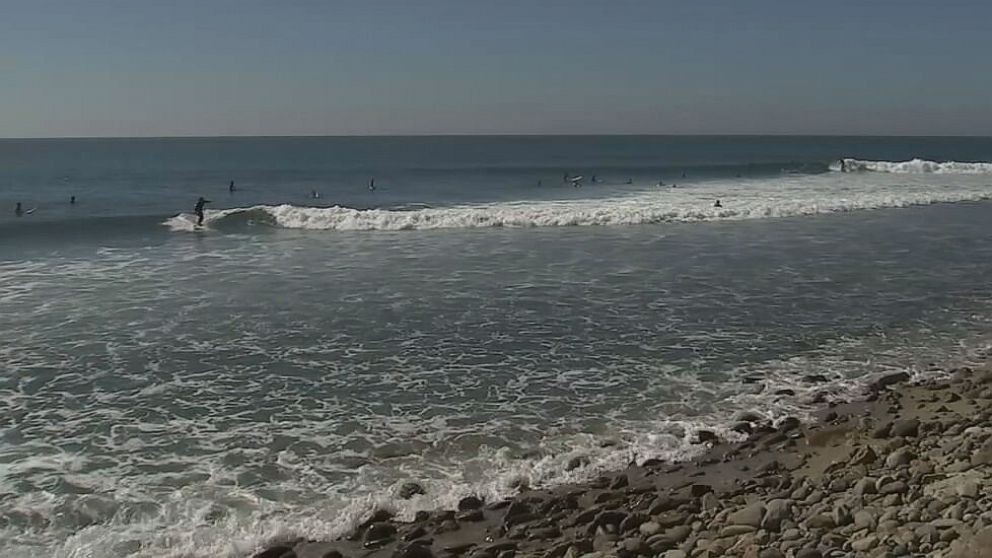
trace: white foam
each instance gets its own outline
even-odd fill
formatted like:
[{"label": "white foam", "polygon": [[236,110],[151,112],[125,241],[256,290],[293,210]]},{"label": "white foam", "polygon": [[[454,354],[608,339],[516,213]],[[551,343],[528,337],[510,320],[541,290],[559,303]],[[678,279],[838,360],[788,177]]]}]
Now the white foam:
[{"label": "white foam", "polygon": [[[952,161],[940,162],[916,158],[906,161],[884,161],[862,160],[850,158],[843,159],[845,172],[859,172],[866,171],[903,174],[921,174],[925,173],[938,174],[992,174],[992,163],[986,162],[964,162]],[[830,166],[831,170],[837,171],[841,170],[841,164],[837,162]]]},{"label": "white foam", "polygon": [[[431,208],[403,211],[380,209],[361,210],[345,207],[302,207],[290,205],[262,206],[209,211],[206,215],[206,227],[214,227],[228,221],[243,221],[293,229],[344,231],[450,229],[457,228],[598,226],[775,218],[885,208],[895,208],[936,203],[985,200],[992,197],[992,185],[976,181],[976,177],[949,177],[943,185],[921,177],[901,177],[851,173],[842,175],[828,174],[818,175],[793,175],[771,179],[755,180],[717,181],[674,188],[657,188],[611,198],[550,201],[528,201]],[[182,214],[169,219],[164,224],[174,230],[193,231],[191,215]],[[722,207],[713,207],[716,199],[721,199]]]}]

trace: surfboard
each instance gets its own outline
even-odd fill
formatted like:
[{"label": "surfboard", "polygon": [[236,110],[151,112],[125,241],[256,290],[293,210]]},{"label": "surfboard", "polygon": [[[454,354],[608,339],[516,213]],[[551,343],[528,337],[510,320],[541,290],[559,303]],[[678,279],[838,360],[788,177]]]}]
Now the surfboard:
[{"label": "surfboard", "polygon": [[32,208],[25,211],[24,213],[28,215],[32,214],[37,210],[36,206],[35,208]]}]

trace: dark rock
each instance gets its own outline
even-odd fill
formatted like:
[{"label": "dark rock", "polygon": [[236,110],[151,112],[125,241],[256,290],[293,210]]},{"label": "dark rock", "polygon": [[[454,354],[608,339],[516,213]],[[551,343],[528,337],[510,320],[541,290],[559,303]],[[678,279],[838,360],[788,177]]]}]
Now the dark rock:
[{"label": "dark rock", "polygon": [[392,539],[396,533],[396,527],[390,523],[380,522],[369,526],[365,533],[365,537],[364,538],[366,545],[375,545]]},{"label": "dark rock", "polygon": [[411,541],[417,539],[426,535],[427,533],[426,529],[422,525],[417,525],[412,528],[404,533],[401,538],[405,541]]},{"label": "dark rock", "polygon": [[456,544],[445,546],[443,549],[445,553],[452,555],[458,556],[463,554],[475,547],[475,543],[469,542],[464,543]]},{"label": "dark rock", "polygon": [[909,380],[909,374],[904,372],[900,372],[884,375],[874,382],[874,386],[880,389]]},{"label": "dark rock", "polygon": [[420,495],[425,494],[425,490],[420,484],[413,482],[406,482],[399,488],[399,497],[402,499],[409,499],[416,495]]},{"label": "dark rock", "polygon": [[754,431],[751,423],[743,421],[736,423],[730,427],[731,430],[742,434],[750,434]]},{"label": "dark rock", "polygon": [[646,522],[649,518],[645,515],[640,513],[632,513],[625,518],[619,525],[619,532],[624,533],[638,529],[642,523]]},{"label": "dark rock", "polygon": [[823,558],[822,554],[819,550],[815,548],[808,547],[800,550],[795,554],[795,558]]},{"label": "dark rock", "polygon": [[714,491],[710,485],[702,484],[693,484],[690,488],[690,494],[694,497],[698,498],[707,493]]},{"label": "dark rock", "polygon": [[484,505],[481,499],[475,496],[468,496],[461,499],[458,504],[458,510],[461,511],[476,510],[480,509]]},{"label": "dark rock", "polygon": [[889,438],[892,427],[892,423],[887,421],[881,424],[872,431],[872,437],[878,439]]},{"label": "dark rock", "polygon": [[700,430],[696,432],[697,436],[698,443],[717,442],[719,438],[715,433],[709,430]]},{"label": "dark rock", "polygon": [[532,530],[530,533],[530,538],[534,540],[544,540],[553,539],[561,536],[561,531],[556,527],[546,527]]},{"label": "dark rock", "polygon": [[506,517],[510,517],[520,515],[533,513],[532,512],[530,505],[524,502],[520,501],[515,501],[508,506],[506,513]]},{"label": "dark rock", "polygon": [[344,558],[343,554],[336,550],[330,550],[323,553],[320,558]]},{"label": "dark rock", "polygon": [[566,466],[566,471],[571,471],[588,465],[591,462],[587,456],[578,456],[570,459]]},{"label": "dark rock", "polygon": [[393,552],[393,558],[434,558],[434,554],[428,546],[420,544],[408,544],[396,549],[396,552]]},{"label": "dark rock", "polygon": [[291,554],[295,557],[295,552],[291,546],[281,545],[276,545],[262,551],[254,555],[253,558],[283,558],[284,555]]},{"label": "dark rock", "polygon": [[798,418],[794,417],[785,417],[778,426],[779,432],[786,432],[797,429],[801,424]]},{"label": "dark rock", "polygon": [[616,490],[624,488],[629,485],[629,481],[626,475],[621,474],[616,477],[610,485],[611,490]]},{"label": "dark rock", "polygon": [[442,533],[456,531],[460,528],[459,524],[454,520],[449,519],[441,522],[435,529],[435,533],[439,534]]},{"label": "dark rock", "polygon": [[484,520],[484,512],[480,509],[474,509],[459,513],[456,517],[457,521],[478,522]]},{"label": "dark rock", "polygon": [[920,423],[918,419],[908,419],[906,420],[901,420],[894,423],[891,430],[891,436],[914,437],[918,435]]}]

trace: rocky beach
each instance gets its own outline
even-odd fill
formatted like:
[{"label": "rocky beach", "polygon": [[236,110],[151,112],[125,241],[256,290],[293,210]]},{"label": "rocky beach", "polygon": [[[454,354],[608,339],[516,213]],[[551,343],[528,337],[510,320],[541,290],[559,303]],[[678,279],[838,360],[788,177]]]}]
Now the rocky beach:
[{"label": "rocky beach", "polygon": [[[788,418],[775,424],[762,423],[757,416],[742,416],[734,428],[747,436],[747,441],[728,443],[709,431],[697,432],[698,442],[710,448],[694,461],[672,464],[652,460],[601,476],[591,482],[541,490],[524,488],[512,499],[490,503],[471,495],[459,501],[458,509],[419,513],[413,522],[396,522],[385,509],[374,513],[347,538],[333,541],[273,541],[253,558],[577,558],[692,557],[794,558],[922,556],[964,558],[992,557],[992,491],[987,489],[992,472],[992,368],[983,355],[971,366],[942,370],[934,367],[927,379],[913,382],[905,372],[883,375],[870,385],[861,401],[827,403],[812,421]],[[418,484],[404,486],[407,496],[420,490]]]}]

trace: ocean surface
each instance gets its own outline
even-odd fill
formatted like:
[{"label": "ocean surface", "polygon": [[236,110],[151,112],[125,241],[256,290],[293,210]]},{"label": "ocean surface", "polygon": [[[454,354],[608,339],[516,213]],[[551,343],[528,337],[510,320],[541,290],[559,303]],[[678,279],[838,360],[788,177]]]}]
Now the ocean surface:
[{"label": "ocean surface", "polygon": [[[450,137],[0,140],[0,556],[70,558],[244,556],[275,537],[341,535],[377,505],[404,515],[453,503],[470,492],[497,499],[521,484],[548,485],[591,477],[598,471],[653,457],[681,460],[700,449],[690,443],[697,428],[726,429],[740,412],[756,411],[773,419],[803,415],[824,399],[856,397],[867,378],[893,369],[925,374],[989,348],[992,324],[992,138],[682,137]],[[195,227],[191,208],[199,195],[210,199],[204,227]],[[406,481],[420,482],[427,493],[401,501],[397,488]]]}]

